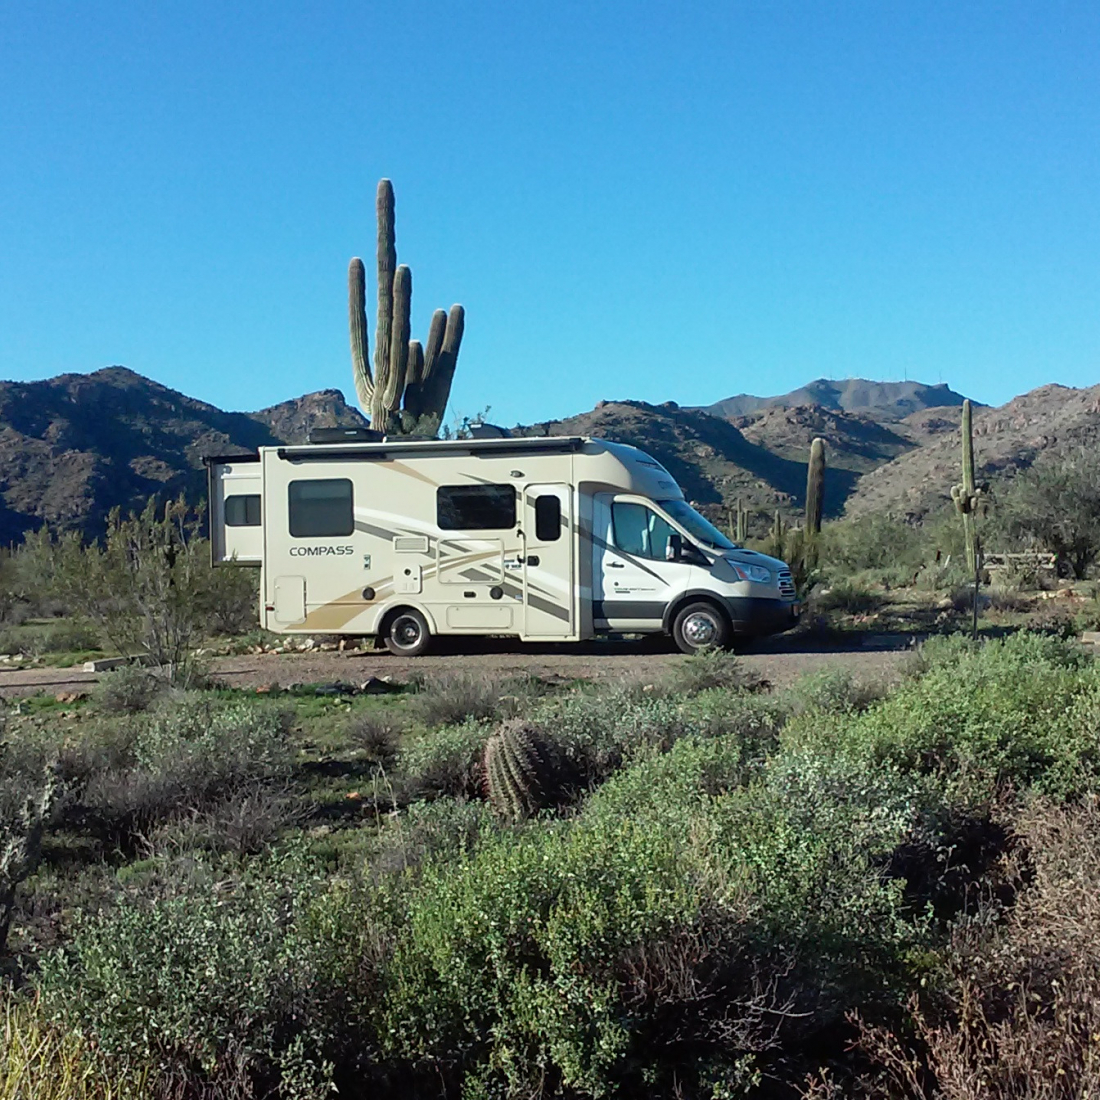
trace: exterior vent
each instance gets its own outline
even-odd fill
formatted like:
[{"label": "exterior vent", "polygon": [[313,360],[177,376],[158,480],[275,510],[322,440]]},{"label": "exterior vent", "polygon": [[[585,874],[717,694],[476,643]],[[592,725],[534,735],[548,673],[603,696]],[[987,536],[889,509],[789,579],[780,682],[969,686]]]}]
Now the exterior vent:
[{"label": "exterior vent", "polygon": [[428,540],[427,536],[396,536],[393,540],[393,548],[396,553],[419,553],[424,554],[428,553]]}]

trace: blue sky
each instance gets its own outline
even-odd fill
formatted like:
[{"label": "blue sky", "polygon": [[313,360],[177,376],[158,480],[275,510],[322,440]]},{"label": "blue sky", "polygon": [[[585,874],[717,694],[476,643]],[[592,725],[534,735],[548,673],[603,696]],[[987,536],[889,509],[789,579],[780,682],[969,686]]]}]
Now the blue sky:
[{"label": "blue sky", "polygon": [[842,2],[476,3],[56,3],[39,0],[0,13],[0,377],[27,380],[118,363],[223,408],[252,409],[326,386],[350,391],[345,272],[351,255],[374,256],[373,194],[380,176],[395,181],[398,258],[413,268],[414,335],[424,339],[432,309],[463,301],[468,317],[451,408],[508,424],[571,414],[613,397],[704,404],[738,392],[781,393],[816,377],[938,380],[992,404],[1049,381],[1080,386],[1100,383],[1100,5],[1093,3]]}]

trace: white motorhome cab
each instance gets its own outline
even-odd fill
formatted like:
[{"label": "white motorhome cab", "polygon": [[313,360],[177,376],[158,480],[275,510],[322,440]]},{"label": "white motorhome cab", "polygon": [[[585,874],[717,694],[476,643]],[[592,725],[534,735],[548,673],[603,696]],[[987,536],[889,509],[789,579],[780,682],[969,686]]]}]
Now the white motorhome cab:
[{"label": "white motorhome cab", "polygon": [[263,447],[258,453],[208,459],[211,543],[214,563],[260,567],[260,622],[275,633],[379,635],[394,654],[421,655],[438,635],[503,635],[530,641],[579,641],[610,632],[670,634],[684,652],[731,644],[736,636],[760,636],[789,629],[801,611],[790,571],[782,561],[736,546],[689,505],[674,479],[656,460],[632,446],[584,436],[326,443]]}]

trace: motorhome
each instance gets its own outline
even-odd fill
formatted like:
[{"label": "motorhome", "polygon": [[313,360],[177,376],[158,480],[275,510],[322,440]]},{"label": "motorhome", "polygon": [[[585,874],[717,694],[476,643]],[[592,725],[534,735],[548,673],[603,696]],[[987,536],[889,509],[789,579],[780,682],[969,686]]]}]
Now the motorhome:
[{"label": "motorhome", "polygon": [[276,633],[378,636],[392,652],[410,657],[425,652],[438,635],[496,635],[536,642],[579,641],[610,633],[667,633],[684,652],[729,645],[737,638],[782,632],[795,624],[801,610],[789,568],[781,561],[736,545],[691,506],[667,469],[634,446],[588,437],[357,441],[334,432],[335,442],[263,447],[257,453],[208,458],[211,544],[214,564],[260,567],[260,625]]}]

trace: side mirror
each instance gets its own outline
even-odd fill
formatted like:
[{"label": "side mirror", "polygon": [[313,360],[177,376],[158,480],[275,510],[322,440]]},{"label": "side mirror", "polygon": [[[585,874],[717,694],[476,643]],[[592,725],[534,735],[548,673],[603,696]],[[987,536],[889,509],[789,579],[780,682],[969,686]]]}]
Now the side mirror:
[{"label": "side mirror", "polygon": [[665,557],[666,561],[677,561],[681,560],[683,553],[683,543],[682,536],[678,533],[674,532],[669,535],[666,545],[666,550]]}]

